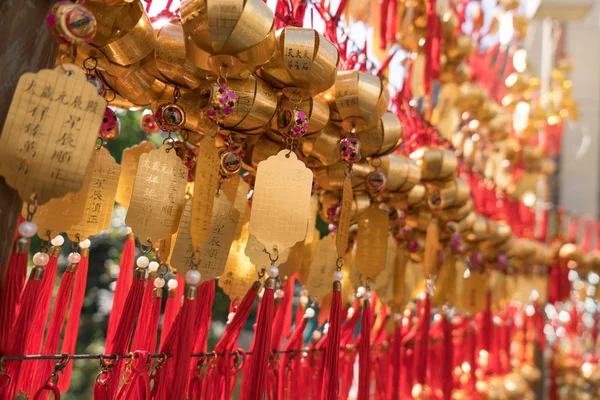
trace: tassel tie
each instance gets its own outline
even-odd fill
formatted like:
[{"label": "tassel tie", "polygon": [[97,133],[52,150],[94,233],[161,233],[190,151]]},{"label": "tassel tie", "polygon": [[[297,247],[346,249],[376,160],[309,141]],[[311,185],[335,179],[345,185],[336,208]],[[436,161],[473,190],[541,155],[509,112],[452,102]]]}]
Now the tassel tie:
[{"label": "tassel tie", "polygon": [[[150,399],[150,382],[149,371],[150,365],[149,352],[142,350],[135,350],[131,355],[125,371],[124,384],[120,389],[116,397],[116,400],[143,399]],[[137,393],[137,397],[133,395]]]},{"label": "tassel tie", "polygon": [[271,329],[274,311],[274,293],[278,271],[277,267],[273,265],[269,268],[269,277],[266,281],[259,314],[257,320],[257,325],[255,334],[253,351],[249,373],[249,390],[244,395],[244,400],[262,400],[265,395],[267,387],[267,370],[269,362],[269,354],[271,339]]},{"label": "tassel tie", "polygon": [[329,327],[327,333],[325,358],[323,370],[323,376],[321,396],[323,400],[332,400],[337,399],[339,390],[338,364],[339,364],[340,333],[342,322],[341,285],[341,278],[337,280],[338,276],[336,274],[333,286],[333,291],[329,322]]}]

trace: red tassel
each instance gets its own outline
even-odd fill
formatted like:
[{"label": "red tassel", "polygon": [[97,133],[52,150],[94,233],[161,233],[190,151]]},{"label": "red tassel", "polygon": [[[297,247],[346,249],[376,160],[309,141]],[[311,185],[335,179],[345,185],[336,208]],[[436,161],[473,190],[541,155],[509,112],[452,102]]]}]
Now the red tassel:
[{"label": "red tassel", "polygon": [[138,350],[133,352],[134,357],[131,358],[125,372],[125,381],[123,385],[116,396],[116,400],[127,400],[150,399],[150,388],[149,369],[150,363],[148,351]]},{"label": "red tassel", "polygon": [[[129,348],[135,325],[142,301],[144,292],[145,277],[146,269],[137,268],[135,272],[135,278],[131,286],[123,307],[123,311],[119,320],[118,327],[112,340],[108,341],[106,347],[106,353],[110,354],[114,353],[119,354],[127,353]],[[107,392],[110,398],[114,397],[117,391],[119,384],[119,379],[123,366],[122,360],[119,360],[114,367],[113,379],[107,383]]]},{"label": "red tassel", "polygon": [[270,277],[266,281],[258,318],[257,319],[257,326],[255,335],[253,351],[249,373],[250,375],[249,380],[250,390],[244,393],[244,400],[262,400],[266,394],[267,371],[269,360],[269,354],[271,338],[271,329],[274,311],[274,291],[276,280]]},{"label": "red tassel", "polygon": [[327,335],[325,358],[325,363],[323,369],[323,378],[321,396],[323,400],[333,400],[337,399],[339,388],[338,368],[340,348],[340,333],[342,321],[341,281],[334,281],[333,286],[333,291]]},{"label": "red tassel", "polygon": [[169,293],[164,312],[162,324],[161,336],[159,348],[163,346],[166,338],[167,338],[172,327],[174,321],[181,307],[181,302],[185,285],[184,277],[176,274],[176,279],[179,285],[174,289],[169,289]]},{"label": "red tassel", "polygon": [[193,336],[195,339],[193,350],[195,353],[206,352],[207,348],[207,344],[208,334],[212,317],[212,308],[214,300],[216,285],[216,281],[212,279],[201,284],[199,288],[199,292],[198,296],[201,300],[198,311],[195,318],[193,326],[194,326]]},{"label": "red tassel", "polygon": [[119,273],[116,282],[115,290],[111,312],[109,316],[107,335],[106,339],[106,343],[112,342],[121,317],[128,294],[133,281],[132,267],[134,263],[135,249],[135,241],[133,233],[129,233],[125,242],[121,256],[119,267]]},{"label": "red tassel", "polygon": [[431,302],[428,294],[426,295],[423,306],[421,320],[419,324],[419,330],[417,334],[417,346],[415,346],[415,369],[416,381],[418,384],[425,385],[426,381],[427,364],[427,360],[429,340],[430,321],[431,315]]},{"label": "red tassel", "polygon": [[134,350],[140,350],[153,353],[156,349],[156,345],[158,326],[162,302],[162,288],[156,288],[154,284],[155,273],[151,273],[145,287],[140,313],[138,319],[138,324],[135,331],[131,349]]},{"label": "red tassel", "polygon": [[[77,269],[77,263],[71,263],[63,274],[54,304],[52,314],[48,328],[44,345],[42,351],[42,355],[54,355],[58,351],[61,333],[63,327],[68,305],[71,297],[75,276]],[[50,375],[52,371],[54,363],[52,360],[40,360],[37,365],[33,381],[33,387],[41,387]]]},{"label": "red tassel", "polygon": [[[36,266],[32,270],[21,297],[21,304],[17,318],[13,328],[12,332],[18,332],[18,335],[12,333],[7,347],[6,355],[21,355],[26,354],[25,347],[32,333],[33,326],[32,322],[36,314],[39,310],[39,303],[42,299],[43,291],[43,276],[45,271],[44,267]],[[10,361],[6,363],[6,373],[12,378],[11,384],[7,387],[0,388],[0,399],[16,399],[18,392],[18,384],[21,378],[22,361]]]},{"label": "red tassel", "polygon": [[283,340],[290,331],[291,330],[292,310],[292,306],[294,294],[295,278],[293,275],[283,286],[284,295],[277,307],[277,309],[273,323],[273,327],[271,343],[271,350],[275,351],[279,351]]},{"label": "red tassel", "polygon": [[370,345],[370,333],[372,321],[371,309],[369,300],[367,298],[364,302],[362,313],[361,328],[359,348],[359,366],[358,391],[357,400],[369,400],[371,366]]},{"label": "red tassel", "polygon": [[6,352],[9,339],[13,325],[17,316],[21,293],[25,283],[27,268],[29,245],[29,241],[25,238],[17,238],[8,263],[4,284],[0,293],[0,355]]},{"label": "red tassel", "polygon": [[[291,350],[299,349],[303,347],[303,335],[308,319],[305,317],[300,325],[296,328],[284,347],[284,351],[281,355],[279,362],[278,381],[278,399],[283,399],[290,398],[292,393],[297,393],[288,384],[288,378],[292,369],[290,365],[294,358],[301,358],[300,354],[288,352]],[[290,374],[293,376],[296,374]]]},{"label": "red tassel", "polygon": [[443,344],[443,354],[442,352],[443,360],[443,379],[442,386],[443,400],[452,400],[453,382],[453,352],[452,323],[442,314]]},{"label": "red tassel", "polygon": [[[72,354],[75,352],[78,334],[81,311],[85,297],[85,293],[86,287],[89,262],[89,248],[81,249],[81,259],[78,264],[75,279],[71,303],[68,314],[68,318],[62,345],[61,354]],[[68,363],[64,370],[64,374],[59,376],[59,390],[64,393],[69,389],[73,366],[73,363]]]}]

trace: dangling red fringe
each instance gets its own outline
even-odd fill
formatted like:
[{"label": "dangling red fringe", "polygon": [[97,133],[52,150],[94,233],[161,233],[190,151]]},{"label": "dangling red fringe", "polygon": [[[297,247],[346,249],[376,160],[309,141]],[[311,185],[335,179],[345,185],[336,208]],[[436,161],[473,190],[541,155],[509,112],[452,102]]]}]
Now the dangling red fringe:
[{"label": "dangling red fringe", "polygon": [[214,300],[216,285],[216,281],[212,279],[201,284],[199,288],[198,298],[201,299],[199,306],[198,312],[196,315],[193,326],[194,326],[193,336],[195,339],[193,349],[194,353],[206,352],[208,335],[210,326],[210,322],[212,318],[212,309]]},{"label": "dangling red fringe", "polygon": [[[43,294],[43,277],[38,276],[45,271],[43,267],[34,267],[31,272],[22,294],[21,299],[21,304],[17,318],[12,331],[19,334],[11,334],[7,348],[6,355],[19,355],[28,354],[25,350],[26,344],[32,333],[33,326],[32,321],[39,310],[38,306]],[[22,361],[17,360],[6,362],[6,373],[12,378],[10,385],[0,388],[0,399],[16,399],[18,392],[18,384],[21,378],[21,371]]]},{"label": "dangling red fringe", "polygon": [[[71,303],[68,314],[68,318],[62,345],[61,353],[72,354],[75,352],[78,334],[80,318],[85,295],[89,262],[89,249],[81,249],[81,259],[78,265],[74,285]],[[67,364],[64,370],[64,374],[59,376],[59,390],[64,393],[69,389],[72,374],[73,362]]]},{"label": "dangling red fringe", "polygon": [[[107,341],[106,350],[107,355],[112,353],[121,354],[127,353],[129,348],[138,314],[140,310],[144,292],[145,276],[145,269],[138,269],[135,272],[135,278],[132,283],[123,307],[123,311],[119,320],[118,327],[112,340]],[[114,397],[117,391],[120,381],[121,372],[123,367],[123,360],[118,360],[113,369],[113,379],[107,383],[107,392],[110,398]]]},{"label": "dangling red fringe", "polygon": [[428,294],[426,294],[423,304],[421,319],[419,322],[419,326],[416,338],[417,344],[415,347],[415,376],[417,384],[425,385],[426,381],[428,348],[431,312],[431,302]]},{"label": "dangling red fringe", "polygon": [[273,323],[273,327],[271,343],[271,350],[275,351],[279,351],[283,340],[290,331],[291,329],[293,296],[294,294],[295,276],[292,276],[283,286],[284,295],[280,303],[277,307],[277,309]]},{"label": "dangling red fringe", "polygon": [[292,353],[286,353],[289,351],[295,349],[301,349],[303,346],[303,334],[307,324],[308,318],[304,318],[302,323],[298,326],[297,326],[284,347],[284,353],[281,354],[278,373],[278,399],[285,399],[291,397],[291,393],[295,393],[295,392],[288,381],[291,374],[294,378],[294,374],[292,373],[290,364],[294,358],[301,358],[300,354]]},{"label": "dangling red fringe", "polygon": [[27,272],[28,252],[29,248],[27,239],[23,238],[23,243],[19,244],[17,236],[7,267],[4,284],[0,293],[0,355],[6,352],[11,330],[15,321],[22,291],[24,286]]},{"label": "dangling red fringe", "polygon": [[119,391],[115,399],[116,400],[135,400],[150,399],[150,386],[149,371],[150,363],[148,351],[138,350],[133,352],[135,357],[130,362],[127,368],[126,373],[125,382]]},{"label": "dangling red fringe", "polygon": [[[58,258],[61,251],[60,247],[53,247],[49,253],[49,261],[44,270],[44,274],[40,282],[41,288],[38,297],[37,309],[35,313],[28,322],[31,326],[29,335],[25,336],[25,343],[24,354],[38,354],[41,352],[43,337],[47,322],[57,273],[58,263]],[[23,364],[17,384],[17,392],[22,391],[28,394],[32,389],[32,384],[33,378],[38,362],[34,361]],[[23,299],[21,299],[21,304],[23,303]],[[13,334],[18,331],[14,330]],[[22,296],[25,296],[23,291]]]},{"label": "dangling red fringe", "polygon": [[[162,297],[154,297],[155,288],[152,275],[147,281],[145,288],[140,312],[138,318],[138,324],[135,331],[131,347],[132,350],[140,350],[152,353],[155,351],[156,345],[158,326],[162,302]],[[162,287],[159,292],[162,294]]]},{"label": "dangling red fringe", "polygon": [[178,286],[175,290],[175,297],[168,296],[163,317],[161,335],[159,347],[160,349],[164,344],[165,340],[168,336],[170,331],[171,330],[175,319],[178,314],[181,307],[182,302],[181,301],[184,293],[185,281],[183,277],[179,275],[176,275],[176,279],[178,283]]},{"label": "dangling red fringe", "polygon": [[400,393],[401,369],[403,348],[402,343],[402,325],[400,322],[396,327],[393,335],[391,351],[392,376],[391,381],[392,399],[397,400],[400,398]]},{"label": "dangling red fringe", "polygon": [[106,343],[112,342],[117,328],[120,322],[121,317],[128,294],[133,281],[133,273],[132,268],[134,264],[135,248],[135,239],[133,233],[129,233],[126,239],[121,256],[119,267],[119,273],[117,277],[111,313],[109,315],[108,327],[106,339]]},{"label": "dangling red fringe", "polygon": [[442,353],[443,361],[443,379],[442,386],[443,400],[452,400],[453,382],[453,346],[452,325],[451,321],[447,320],[445,316],[442,315],[443,343],[443,355]]},{"label": "dangling red fringe", "polygon": [[260,312],[257,319],[257,326],[255,334],[254,345],[249,372],[249,384],[251,389],[244,394],[244,400],[263,400],[266,391],[267,371],[269,360],[269,354],[271,338],[271,332],[274,309],[274,295],[275,279],[269,277],[266,282],[260,308]]},{"label": "dangling red fringe", "polygon": [[[228,355],[236,349],[239,336],[247,320],[253,304],[258,294],[261,285],[258,280],[247,292],[236,310],[233,318],[229,323],[226,328],[221,339],[214,348],[214,353]],[[231,398],[231,392],[232,382],[230,382],[231,374],[231,364],[229,356],[224,356],[217,359],[216,366],[208,371],[203,381],[202,393],[206,399],[211,399],[214,394],[225,393],[225,399]],[[194,393],[191,384],[188,393],[188,398],[193,399],[200,399],[201,393]]]},{"label": "dangling red fringe", "polygon": [[333,291],[326,345],[321,396],[323,400],[333,400],[337,399],[339,388],[338,368],[340,348],[340,333],[342,322],[342,313],[341,284],[338,280],[333,283]]},{"label": "dangling red fringe", "polygon": [[361,328],[359,348],[359,366],[358,391],[357,400],[368,400],[369,398],[371,365],[370,348],[370,333],[372,321],[371,309],[369,300],[365,300],[362,312]]},{"label": "dangling red fringe", "polygon": [[[73,283],[75,278],[75,274],[77,270],[77,264],[70,264],[67,269],[63,274],[54,304],[50,321],[46,335],[45,342],[42,351],[42,355],[54,355],[58,351],[61,333],[63,327],[67,309],[73,289]],[[50,375],[54,364],[53,360],[40,360],[37,365],[33,381],[33,387],[41,387]]]}]

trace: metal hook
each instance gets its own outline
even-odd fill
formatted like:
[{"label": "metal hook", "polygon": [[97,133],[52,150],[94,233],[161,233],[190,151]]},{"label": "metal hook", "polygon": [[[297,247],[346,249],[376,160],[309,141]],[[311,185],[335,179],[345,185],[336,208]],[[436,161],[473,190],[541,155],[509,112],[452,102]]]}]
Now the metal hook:
[{"label": "metal hook", "polygon": [[[89,72],[93,71],[97,68],[98,64],[98,60],[94,57],[93,56],[89,56],[84,60],[83,65],[84,69]],[[94,63],[93,66],[89,67],[88,68],[87,63],[88,61],[92,61]]]},{"label": "metal hook", "polygon": [[0,388],[8,387],[11,383],[12,379],[11,375],[6,372],[5,371],[5,355],[1,355],[3,356],[0,356]]},{"label": "metal hook", "polygon": [[270,252],[265,248],[263,250],[264,253],[268,254],[271,265],[275,265],[273,264],[278,261],[279,257],[279,253],[277,249],[277,248],[274,247],[273,250],[275,253],[275,258],[273,258]]}]

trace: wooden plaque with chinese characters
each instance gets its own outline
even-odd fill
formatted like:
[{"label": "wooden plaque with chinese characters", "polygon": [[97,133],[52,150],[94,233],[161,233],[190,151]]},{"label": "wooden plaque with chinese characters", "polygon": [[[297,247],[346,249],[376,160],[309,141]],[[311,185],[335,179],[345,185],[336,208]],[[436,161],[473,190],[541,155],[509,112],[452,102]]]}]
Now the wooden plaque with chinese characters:
[{"label": "wooden plaque with chinese characters", "polygon": [[212,217],[213,204],[219,181],[219,156],[213,138],[207,136],[200,143],[197,157],[194,186],[192,213],[190,223],[190,231],[194,248],[199,249],[203,247],[208,239],[210,234]]},{"label": "wooden plaque with chinese characters", "polygon": [[350,178],[348,175],[344,180],[340,215],[338,224],[336,245],[338,257],[342,257],[346,252],[348,248],[349,232],[350,218],[353,196],[353,191]]},{"label": "wooden plaque with chinese characters", "polygon": [[332,291],[333,274],[336,270],[337,253],[335,248],[336,234],[331,232],[330,234],[320,239],[315,252],[305,284],[305,286],[311,298],[322,298]]},{"label": "wooden plaque with chinese characters", "polygon": [[[47,239],[47,234],[52,233],[56,234],[67,231],[82,220],[86,204],[86,200],[87,188],[85,182],[82,188],[79,192],[69,193],[62,197],[52,199],[45,204],[38,207],[33,219],[38,227],[38,235],[42,238]],[[27,205],[24,204],[22,214],[25,218],[27,214]]]},{"label": "wooden plaque with chinese characters", "polygon": [[[247,241],[245,248],[245,252],[246,256],[248,256],[251,263],[256,266],[256,270],[259,271],[264,268],[270,267],[271,262],[269,256],[265,251],[265,247],[254,235],[250,234]],[[283,263],[287,261],[289,254],[290,249],[285,249],[283,252],[279,252],[279,256],[275,262],[274,260],[274,265],[278,266]],[[272,256],[274,258],[277,256],[273,253]]]},{"label": "wooden plaque with chinese characters", "polygon": [[392,234],[389,234],[387,241],[387,252],[385,266],[383,270],[375,279],[371,287],[378,295],[381,300],[387,303],[392,299],[394,286],[393,284],[394,272],[396,264],[396,256],[397,244]]},{"label": "wooden plaque with chinese characters", "polygon": [[219,285],[230,298],[233,301],[237,299],[239,301],[245,294],[250,287],[258,278],[256,270],[245,253],[246,244],[249,238],[248,225],[244,224],[240,234],[240,238],[233,241],[228,256],[225,269],[218,282]]},{"label": "wooden plaque with chinese characters", "polygon": [[184,204],[188,170],[179,157],[172,151],[167,151],[168,145],[141,155],[136,175],[129,209],[126,218],[127,225],[131,227],[134,233],[140,237],[142,242],[148,238],[155,242],[161,239],[165,239],[176,231]]},{"label": "wooden plaque with chinese characters", "polygon": [[170,263],[180,276],[185,276],[188,270],[192,268],[194,261],[194,248],[192,244],[190,232],[189,231],[192,208],[192,199],[185,200],[186,201],[179,225],[175,242],[170,259]]},{"label": "wooden plaque with chinese characters", "polygon": [[227,198],[225,194],[221,193],[218,197],[215,197],[209,239],[202,248],[200,252],[200,262],[198,269],[201,274],[202,281],[206,281],[219,276],[223,273],[234,236],[235,230],[239,216],[239,212],[233,208],[231,201]]},{"label": "wooden plaque with chinese characters", "polygon": [[82,218],[78,223],[70,227],[67,233],[70,239],[75,240],[79,234],[79,240],[83,240],[100,232],[110,227],[116,192],[121,168],[112,157],[106,148],[102,147],[95,151],[87,171],[86,178],[82,191],[85,197],[85,206]]},{"label": "wooden plaque with chinese characters", "polygon": [[305,238],[307,229],[307,222],[309,217],[310,201],[313,174],[297,157],[294,153],[287,150],[281,150],[277,155],[272,156],[258,164],[250,219],[249,230],[270,251],[275,248],[282,252]]},{"label": "wooden plaque with chinese characters", "polygon": [[153,143],[144,140],[143,142],[128,148],[123,151],[121,163],[121,174],[116,195],[116,202],[128,210],[130,201],[140,156],[151,151],[156,149]]},{"label": "wooden plaque with chinese characters", "polygon": [[13,187],[24,201],[29,201],[33,195],[37,195],[37,205],[46,204],[50,199],[64,196],[70,192],[78,192],[82,187],[88,165],[92,156],[106,106],[106,101],[98,95],[95,87],[87,81],[83,72],[76,65],[67,64],[62,67],[73,72],[69,76],[60,68],[53,70],[44,69],[36,73],[27,73],[21,76],[17,85],[0,138],[0,175],[4,177],[9,186]]},{"label": "wooden plaque with chinese characters", "polygon": [[376,207],[372,206],[359,215],[358,220],[357,242],[356,265],[358,271],[362,276],[363,280],[369,279],[373,279],[382,271],[385,266],[386,259],[388,230],[389,218],[387,213]]}]

